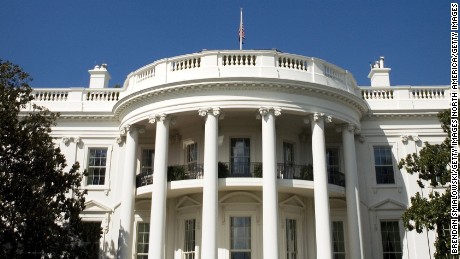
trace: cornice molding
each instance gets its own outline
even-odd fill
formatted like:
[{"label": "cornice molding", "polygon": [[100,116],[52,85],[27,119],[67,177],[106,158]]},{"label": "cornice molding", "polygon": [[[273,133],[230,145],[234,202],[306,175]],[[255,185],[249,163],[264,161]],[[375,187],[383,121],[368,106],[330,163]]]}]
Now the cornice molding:
[{"label": "cornice molding", "polygon": [[136,92],[126,96],[121,99],[114,105],[113,110],[114,116],[118,118],[130,108],[134,104],[148,99],[154,102],[159,98],[163,99],[180,94],[214,91],[251,91],[264,89],[264,91],[279,92],[310,96],[325,97],[342,103],[351,106],[356,110],[363,115],[367,113],[369,109],[368,104],[361,97],[338,88],[334,88],[329,86],[312,83],[299,82],[290,80],[268,79],[263,79],[257,78],[257,81],[252,82],[245,78],[244,81],[230,81],[226,80],[210,82],[203,82],[203,80],[195,81],[183,82],[179,85],[175,84],[167,84],[160,88],[147,88]]}]

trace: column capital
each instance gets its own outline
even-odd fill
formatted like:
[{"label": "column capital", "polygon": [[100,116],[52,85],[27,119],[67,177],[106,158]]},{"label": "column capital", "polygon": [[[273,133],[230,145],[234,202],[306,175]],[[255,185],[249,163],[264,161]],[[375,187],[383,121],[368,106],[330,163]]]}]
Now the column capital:
[{"label": "column capital", "polygon": [[351,123],[347,123],[342,126],[342,129],[347,131],[353,133],[353,134],[359,131],[359,129],[356,124]]},{"label": "column capital", "polygon": [[258,109],[260,116],[264,116],[270,113],[271,113],[275,116],[280,116],[281,114],[282,109],[278,107],[262,107]]},{"label": "column capital", "polygon": [[137,131],[138,132],[142,134],[145,132],[145,127],[141,126],[135,126],[130,124],[126,124],[120,128],[120,136],[124,136],[125,135],[129,132]]},{"label": "column capital", "polygon": [[123,143],[123,139],[121,135],[115,139],[115,142],[119,145],[121,145]]},{"label": "column capital", "polygon": [[212,115],[218,117],[220,116],[222,112],[220,108],[218,107],[206,107],[204,108],[199,108],[198,111],[199,116],[200,116],[204,117],[208,115]]},{"label": "column capital", "polygon": [[63,137],[62,140],[63,143],[67,145],[68,144],[70,143],[70,137]]},{"label": "column capital", "polygon": [[332,121],[332,116],[324,114],[325,113],[314,112],[316,113],[313,113],[312,117],[311,117],[314,122],[316,122],[320,120],[320,119],[324,119],[324,122],[327,123],[331,123]]},{"label": "column capital", "polygon": [[409,136],[407,135],[402,135],[400,136],[403,143],[404,142],[408,142],[409,138]]},{"label": "column capital", "polygon": [[165,114],[166,113],[162,113],[160,114],[153,114],[148,117],[148,121],[150,124],[154,124],[159,121],[163,122],[168,119],[169,119],[169,115]]},{"label": "column capital", "polygon": [[130,124],[126,124],[122,126],[121,125],[120,131],[120,135],[122,135],[122,136],[127,134],[127,131],[128,133],[131,126]]}]

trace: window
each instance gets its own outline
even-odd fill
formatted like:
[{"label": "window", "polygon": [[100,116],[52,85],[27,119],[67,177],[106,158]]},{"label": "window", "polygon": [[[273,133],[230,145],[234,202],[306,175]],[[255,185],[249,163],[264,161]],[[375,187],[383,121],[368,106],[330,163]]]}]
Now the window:
[{"label": "window", "polygon": [[402,259],[402,251],[401,247],[400,234],[399,225],[398,221],[386,220],[380,222],[381,230],[382,245],[383,253],[383,259]]},{"label": "window", "polygon": [[83,223],[83,227],[81,231],[83,233],[82,236],[82,243],[83,245],[82,250],[82,254],[85,258],[92,259],[98,259],[99,257],[100,244],[99,243],[101,235],[101,222],[81,222]]},{"label": "window", "polygon": [[344,237],[343,222],[341,221],[333,221],[332,224],[332,233],[333,253],[333,258],[336,259],[345,259],[345,250]]},{"label": "window", "polygon": [[395,184],[392,156],[391,146],[374,146],[374,158],[377,184]]},{"label": "window", "polygon": [[282,174],[283,172],[283,178],[288,179],[293,179],[294,173],[294,145],[291,143],[287,142],[283,142],[283,157],[284,161],[283,168]]},{"label": "window", "polygon": [[150,224],[148,223],[138,223],[137,242],[137,250],[136,258],[139,259],[148,259],[149,241],[149,232]]},{"label": "window", "polygon": [[186,149],[186,160],[187,164],[196,163],[197,161],[197,143],[190,143],[192,144],[187,144]]},{"label": "window", "polygon": [[87,185],[104,185],[105,183],[106,166],[107,158],[107,148],[90,148],[89,151],[88,168]]},{"label": "window", "polygon": [[283,142],[283,153],[284,163],[286,164],[293,165],[294,163],[294,145],[291,143],[287,142]]},{"label": "window", "polygon": [[327,148],[326,151],[327,170],[327,171],[331,173],[334,172],[339,172],[339,152],[338,148]]},{"label": "window", "polygon": [[152,174],[153,172],[153,162],[154,150],[152,149],[143,149],[142,151],[141,170],[141,174]]},{"label": "window", "polygon": [[297,237],[296,224],[296,220],[294,219],[286,219],[286,259],[296,259],[297,257]]},{"label": "window", "polygon": [[230,235],[230,243],[231,241],[230,250],[230,259],[251,259],[251,217],[231,217],[230,222],[231,226]]},{"label": "window", "polygon": [[340,185],[341,186],[345,186],[345,178],[344,174],[340,172],[339,148],[327,148],[326,151],[326,157],[328,176],[328,182],[332,184]]},{"label": "window", "polygon": [[250,138],[231,138],[231,152],[230,171],[231,177],[251,177],[250,168]]},{"label": "window", "polygon": [[195,230],[196,220],[194,219],[188,219],[190,220],[185,220],[185,227],[184,240],[183,259],[195,259]]}]

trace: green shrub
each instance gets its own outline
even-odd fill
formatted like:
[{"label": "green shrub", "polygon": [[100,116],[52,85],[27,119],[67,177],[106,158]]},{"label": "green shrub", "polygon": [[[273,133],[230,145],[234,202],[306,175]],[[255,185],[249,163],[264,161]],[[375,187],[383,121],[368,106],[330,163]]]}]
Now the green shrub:
[{"label": "green shrub", "polygon": [[186,170],[184,166],[178,165],[171,165],[173,166],[168,166],[167,173],[168,182],[169,181],[184,180],[186,177]]},{"label": "green shrub", "polygon": [[227,164],[223,162],[218,162],[218,178],[225,178],[227,177],[229,173],[229,169]]}]

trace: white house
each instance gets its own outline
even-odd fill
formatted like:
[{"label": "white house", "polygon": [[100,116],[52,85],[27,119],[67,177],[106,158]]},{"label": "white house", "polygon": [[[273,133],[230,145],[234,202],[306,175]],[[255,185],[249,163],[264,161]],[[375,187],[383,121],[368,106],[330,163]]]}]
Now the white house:
[{"label": "white house", "polygon": [[83,187],[88,190],[86,210],[80,215],[85,222],[102,225],[103,233],[100,242],[99,258],[235,259],[366,258],[430,258],[434,251],[435,232],[420,234],[404,231],[400,217],[408,206],[412,195],[420,189],[416,183],[416,177],[396,168],[400,159],[421,149],[424,142],[441,143],[446,137],[435,114],[449,107],[450,88],[446,86],[390,86],[390,69],[385,67],[383,57],[373,65],[369,74],[370,86],[358,86],[351,73],[321,59],[283,53],[275,50],[223,50],[202,52],[159,60],[145,66],[129,74],[122,88],[107,88],[110,75],[105,64],[90,71],[90,84],[88,88],[34,89],[35,103],[62,114],[52,133],[70,165],[77,161],[90,173],[84,180]]}]

